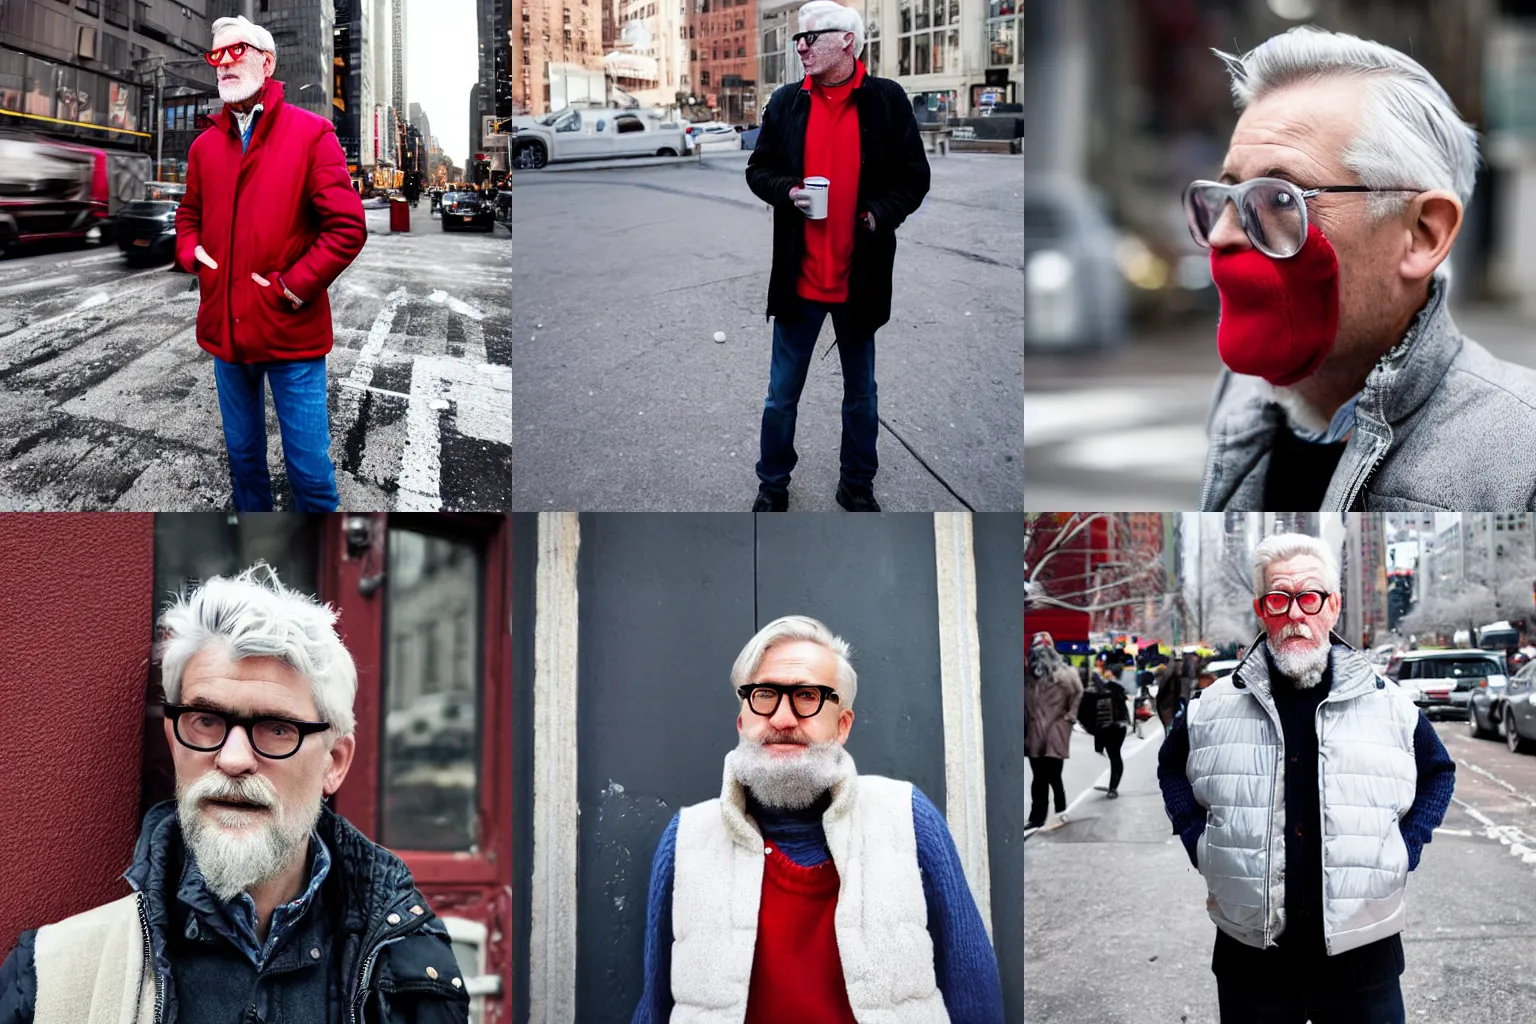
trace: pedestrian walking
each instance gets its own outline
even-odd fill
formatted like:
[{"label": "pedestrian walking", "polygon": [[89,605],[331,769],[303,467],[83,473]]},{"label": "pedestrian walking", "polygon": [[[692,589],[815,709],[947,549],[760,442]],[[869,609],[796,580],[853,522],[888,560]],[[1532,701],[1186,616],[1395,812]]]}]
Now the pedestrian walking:
[{"label": "pedestrian walking", "polygon": [[165,702],[162,726],[174,767],[176,798],[148,808],[125,880],[126,896],[23,934],[0,968],[0,1022],[7,1024],[153,1020],[159,1024],[260,1019],[338,1024],[463,1024],[469,1020],[468,976],[459,970],[447,928],[419,892],[406,865],[327,806],[368,737],[354,732],[357,668],[335,629],[336,611],[283,584],[260,564],[234,578],[213,577],[163,611],[158,652]]},{"label": "pedestrian walking", "polygon": [[1401,991],[1407,879],[1451,801],[1455,768],[1437,734],[1407,692],[1377,673],[1368,659],[1331,632],[1340,610],[1339,565],[1333,550],[1313,536],[1285,533],[1265,539],[1254,554],[1254,609],[1265,629],[1233,674],[1211,684],[1176,718],[1160,752],[1158,774],[1168,817],[1208,887],[1207,910],[1218,928],[1212,961],[1222,1022],[1403,1024],[1405,1013]]},{"label": "pedestrian walking", "polygon": [[1041,632],[1032,636],[1025,696],[1028,715],[1026,726],[1026,748],[1031,770],[1031,803],[1026,828],[1044,827],[1051,796],[1057,814],[1065,813],[1067,803],[1062,773],[1064,762],[1070,755],[1071,727],[1077,719],[1079,701],[1085,689],[1076,671],[1061,658],[1049,633]]},{"label": "pedestrian walking", "polygon": [[1204,510],[1339,510],[1452,502],[1457,509],[1536,509],[1536,462],[1468,461],[1468,438],[1497,438],[1504,451],[1536,449],[1536,370],[1500,360],[1460,332],[1447,307],[1452,252],[1478,172],[1477,130],[1462,119],[1444,87],[1414,58],[1379,43],[1306,26],[1272,37],[1244,55],[1222,54],[1240,113],[1219,181],[1192,181],[1183,197],[1193,239],[1211,250],[1210,267],[1222,304],[1215,342],[1225,365],[1208,419],[1211,451],[1201,492]]},{"label": "pedestrian walking", "polygon": [[364,213],[331,121],[285,102],[283,83],[270,77],[277,61],[271,32],[241,16],[213,22],[213,47],[204,57],[215,69],[223,107],[189,149],[186,192],[176,212],[177,265],[197,275],[201,295],[196,324],[196,341],[211,355],[230,466],[235,511],[269,511],[274,509],[268,467],[264,380],[271,388],[295,512],[335,511],[339,504],[330,452],[326,358],[334,343],[327,288],[359,254],[367,237]]},{"label": "pedestrian walking", "polygon": [[667,1020],[760,1022],[949,1021],[959,1024],[995,1024],[1003,1019],[1002,991],[996,957],[942,813],[911,783],[858,772],[844,745],[853,727],[857,680],[846,643],[816,619],[790,615],[765,625],[744,647],[729,674],[739,700],[737,746],[726,756],[719,798],[682,808],[668,823],[654,854],[644,945],[644,987],[632,1024],[661,1024]]},{"label": "pedestrian walking", "polygon": [[878,418],[874,335],[890,318],[897,227],[917,210],[928,190],[930,171],[910,103],[900,83],[868,74],[859,57],[865,42],[864,20],[856,10],[828,0],[812,0],[798,9],[800,31],[792,38],[807,75],[781,87],[770,98],[745,176],[752,191],[773,208],[773,256],[766,313],[774,320],[770,380],[762,416],[756,511],[786,511],[791,474],[797,462],[794,440],[798,404],[823,322],[831,316],[843,372],[842,430],[837,504],[848,511],[880,511],[872,488],[877,469]]},{"label": "pedestrian walking", "polygon": [[1156,688],[1155,707],[1159,718],[1166,732],[1171,727],[1173,718],[1183,708],[1182,680],[1172,675],[1169,664],[1165,663],[1159,665],[1153,670],[1154,684]]},{"label": "pedestrian walking", "polygon": [[1101,692],[1097,705],[1097,727],[1095,731],[1095,749],[1106,756],[1110,763],[1110,778],[1107,786],[1096,786],[1095,790],[1104,791],[1108,799],[1118,798],[1118,787],[1123,775],[1122,749],[1130,727],[1131,717],[1127,707],[1127,692],[1121,681],[1117,662],[1113,668],[1107,661],[1101,668],[1099,687]]}]

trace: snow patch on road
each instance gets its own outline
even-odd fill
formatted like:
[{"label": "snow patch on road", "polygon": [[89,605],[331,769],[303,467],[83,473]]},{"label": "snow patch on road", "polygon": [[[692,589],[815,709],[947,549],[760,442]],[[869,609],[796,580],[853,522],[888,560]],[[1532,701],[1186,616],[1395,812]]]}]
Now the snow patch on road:
[{"label": "snow patch on road", "polygon": [[61,287],[77,280],[79,275],[61,276],[35,279],[18,284],[0,287],[0,297],[44,289]]},{"label": "snow patch on road", "polygon": [[445,304],[454,312],[479,322],[484,319],[485,314],[476,308],[458,299],[451,297],[445,290],[435,290],[429,294],[428,299],[434,303]]}]

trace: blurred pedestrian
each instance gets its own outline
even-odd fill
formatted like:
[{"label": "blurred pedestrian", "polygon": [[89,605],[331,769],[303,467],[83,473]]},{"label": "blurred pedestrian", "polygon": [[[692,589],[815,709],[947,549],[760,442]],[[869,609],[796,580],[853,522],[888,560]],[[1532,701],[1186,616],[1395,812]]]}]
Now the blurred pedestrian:
[{"label": "blurred pedestrian", "polygon": [[1510,466],[1465,458],[1466,439],[1498,436],[1505,451],[1536,450],[1536,370],[1497,359],[1458,330],[1447,308],[1451,266],[1448,259],[1470,201],[1479,162],[1476,129],[1462,119],[1446,91],[1416,59],[1378,43],[1305,25],[1273,37],[1241,56],[1222,53],[1240,113],[1218,182],[1195,181],[1184,191],[1187,219],[1195,241],[1211,249],[1211,270],[1222,304],[1216,339],[1224,369],[1209,418],[1211,452],[1202,488],[1204,510],[1342,510],[1389,504],[1438,504],[1453,498],[1456,508],[1536,508],[1536,461]]},{"label": "blurred pedestrian", "polygon": [[1171,727],[1172,721],[1183,705],[1182,680],[1172,675],[1169,664],[1159,664],[1153,673],[1156,688],[1155,707],[1159,718],[1166,732]]},{"label": "blurred pedestrian", "polygon": [[1264,624],[1265,635],[1231,675],[1213,683],[1178,716],[1160,751],[1158,775],[1169,820],[1208,887],[1207,910],[1217,926],[1213,963],[1222,1022],[1361,1022],[1403,1024],[1405,1013],[1399,981],[1404,965],[1405,887],[1451,800],[1455,768],[1437,734],[1405,689],[1387,683],[1366,657],[1331,633],[1340,609],[1338,560],[1330,547],[1311,535],[1281,534],[1263,540],[1253,557],[1255,612]]},{"label": "blurred pedestrian", "polygon": [[829,0],[812,0],[798,9],[800,31],[793,38],[806,78],[782,86],[771,96],[745,175],[754,194],[773,207],[773,255],[766,314],[774,319],[770,380],[762,417],[756,511],[787,510],[790,478],[797,461],[794,440],[798,404],[823,321],[831,315],[843,376],[842,433],[837,504],[848,511],[880,511],[873,492],[878,424],[874,333],[889,320],[897,228],[917,210],[928,190],[930,173],[923,145],[904,88],[898,82],[869,75],[859,58],[866,37],[860,12]]},{"label": "blurred pedestrian", "polygon": [[1127,693],[1119,670],[1107,664],[1102,669],[1099,685],[1102,695],[1097,706],[1097,720],[1095,732],[1095,750],[1106,755],[1110,763],[1110,778],[1107,786],[1095,786],[1095,789],[1106,793],[1108,799],[1118,798],[1118,787],[1123,775],[1122,747],[1130,729],[1130,714],[1127,707]]},{"label": "blurred pedestrian", "polygon": [[1048,632],[1032,636],[1029,657],[1029,672],[1026,682],[1026,704],[1029,709],[1026,731],[1026,749],[1031,769],[1031,803],[1026,828],[1042,828],[1047,817],[1048,798],[1053,796],[1056,814],[1065,813],[1067,803],[1062,775],[1064,762],[1070,755],[1071,727],[1077,719],[1078,705],[1084,689],[1076,671],[1064,662]]},{"label": "blurred pedestrian", "polygon": [[285,102],[283,83],[270,77],[277,63],[271,32],[241,16],[213,21],[213,48],[204,57],[215,70],[223,106],[189,148],[187,188],[176,214],[177,265],[198,275],[200,303],[196,321],[196,341],[211,354],[232,479],[235,511],[272,511],[273,501],[268,467],[264,380],[271,388],[295,512],[335,511],[339,503],[330,451],[326,359],[334,340],[327,289],[361,252],[367,233],[361,199],[353,189],[345,157],[330,120]]}]

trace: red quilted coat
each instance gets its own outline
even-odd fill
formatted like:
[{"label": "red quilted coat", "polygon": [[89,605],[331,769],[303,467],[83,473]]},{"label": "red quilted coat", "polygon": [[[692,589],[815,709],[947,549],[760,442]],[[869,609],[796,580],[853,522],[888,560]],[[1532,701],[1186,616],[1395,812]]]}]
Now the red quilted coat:
[{"label": "red quilted coat", "polygon": [[[248,148],[243,153],[238,125],[231,111],[221,110],[190,147],[186,193],[176,215],[178,265],[198,274],[201,294],[196,330],[198,343],[211,354],[232,363],[306,359],[328,354],[334,343],[327,288],[359,254],[367,237],[361,198],[352,187],[344,155],[330,121],[284,102],[283,83],[269,78],[260,97],[265,110],[256,118]],[[199,244],[219,266],[212,270],[193,257]],[[305,303],[297,311],[283,294],[280,282]],[[273,283],[264,288],[251,278],[254,271]]]}]

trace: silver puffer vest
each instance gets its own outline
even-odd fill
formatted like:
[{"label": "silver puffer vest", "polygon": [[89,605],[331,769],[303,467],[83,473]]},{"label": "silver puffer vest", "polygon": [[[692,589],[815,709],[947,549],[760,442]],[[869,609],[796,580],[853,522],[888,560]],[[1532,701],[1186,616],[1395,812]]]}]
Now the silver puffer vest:
[{"label": "silver puffer vest", "polygon": [[[1319,752],[1324,936],[1328,955],[1336,955],[1402,931],[1408,854],[1398,826],[1415,799],[1416,773],[1413,738],[1419,714],[1409,695],[1377,673],[1362,654],[1332,635],[1332,685],[1315,718]],[[1196,861],[1209,889],[1208,912],[1220,930],[1250,946],[1269,947],[1285,928],[1285,830],[1283,733],[1272,695],[1266,644],[1260,641],[1232,675],[1210,686],[1187,709],[1190,750],[1186,770],[1197,801],[1208,810],[1206,828],[1197,844]]]}]

